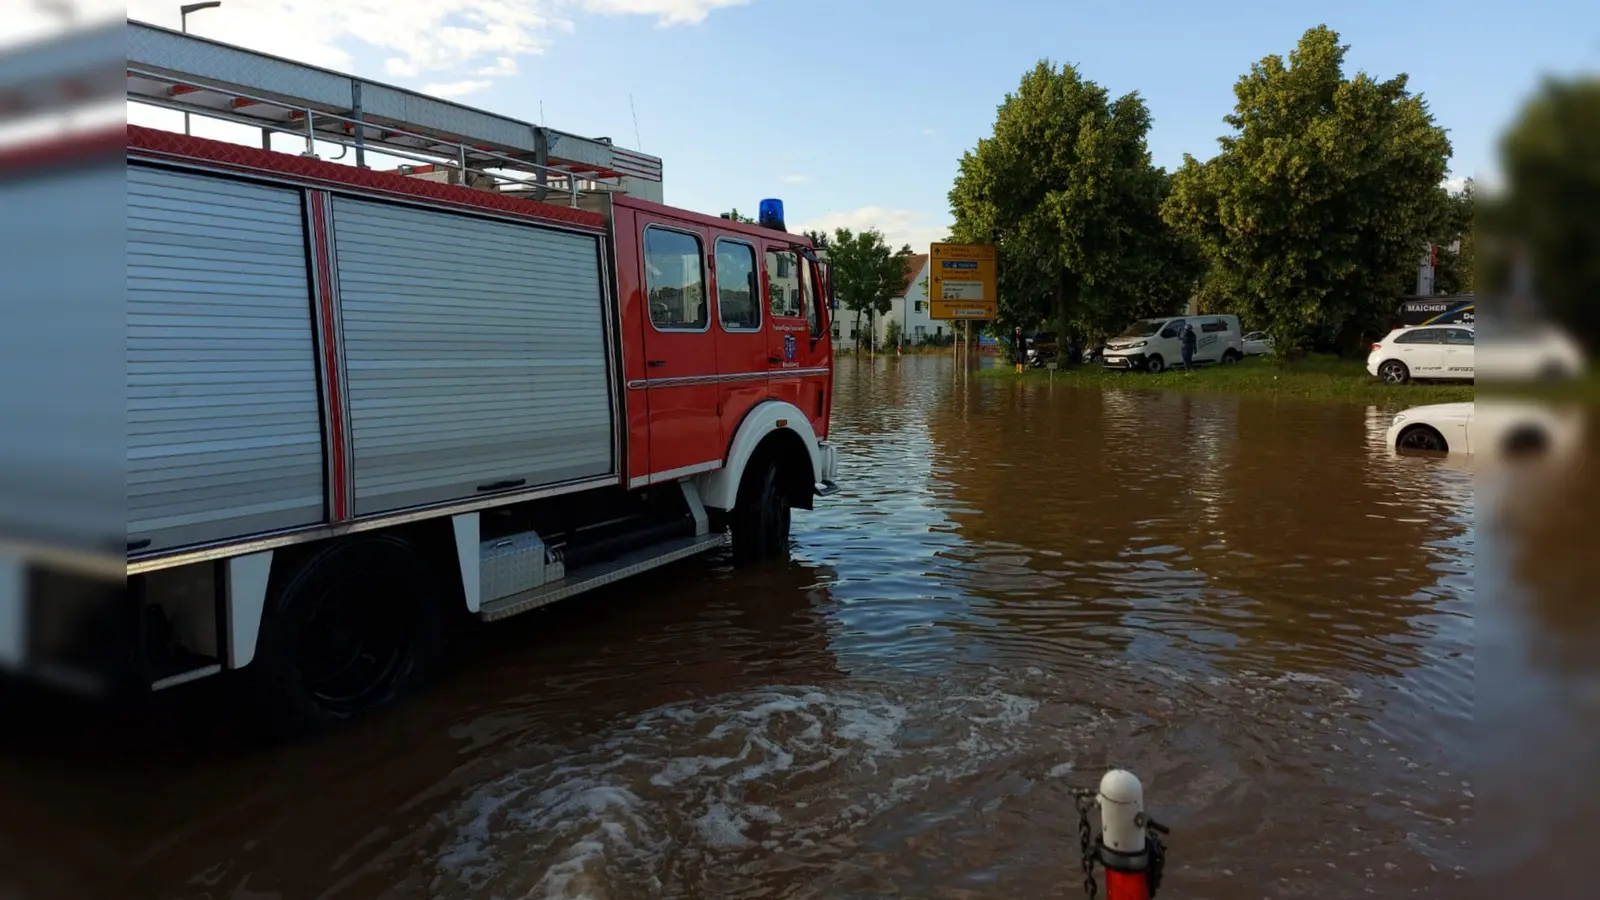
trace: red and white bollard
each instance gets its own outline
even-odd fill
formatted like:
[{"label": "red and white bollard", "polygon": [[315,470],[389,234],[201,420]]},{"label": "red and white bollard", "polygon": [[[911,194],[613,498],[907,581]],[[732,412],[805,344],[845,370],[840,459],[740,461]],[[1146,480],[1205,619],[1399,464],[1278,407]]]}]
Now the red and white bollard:
[{"label": "red and white bollard", "polygon": [[1111,770],[1104,775],[1100,783],[1097,799],[1101,817],[1100,861],[1105,870],[1106,900],[1150,900],[1152,892],[1148,880],[1149,852],[1147,847],[1142,784],[1136,776],[1124,770]]},{"label": "red and white bollard", "polygon": [[[1145,814],[1142,784],[1138,778],[1126,770],[1114,769],[1104,775],[1092,800],[1086,791],[1080,802],[1081,827],[1086,857],[1090,851],[1087,817],[1089,807],[1098,808],[1100,815],[1100,837],[1092,843],[1093,861],[1098,861],[1105,870],[1106,900],[1151,900],[1159,889],[1166,852],[1159,836],[1167,829]],[[1091,860],[1085,859],[1086,888],[1093,897]]]}]

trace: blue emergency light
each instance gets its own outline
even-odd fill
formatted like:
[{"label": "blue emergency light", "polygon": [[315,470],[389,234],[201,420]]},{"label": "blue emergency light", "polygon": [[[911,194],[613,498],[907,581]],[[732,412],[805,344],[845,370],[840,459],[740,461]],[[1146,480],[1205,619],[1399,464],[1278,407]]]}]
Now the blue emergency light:
[{"label": "blue emergency light", "polygon": [[783,204],[780,199],[762,199],[759,204],[758,222],[761,226],[781,231],[786,231]]}]

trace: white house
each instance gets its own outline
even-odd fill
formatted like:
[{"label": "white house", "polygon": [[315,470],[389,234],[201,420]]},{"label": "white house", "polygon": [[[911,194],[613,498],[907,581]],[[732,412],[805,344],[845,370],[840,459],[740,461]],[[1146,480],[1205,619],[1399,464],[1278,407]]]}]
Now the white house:
[{"label": "white house", "polygon": [[[942,338],[950,331],[950,323],[932,320],[927,290],[930,273],[930,257],[926,254],[915,254],[907,260],[906,277],[887,314],[875,317],[872,325],[877,347],[888,349],[887,341],[890,321],[898,324],[905,343],[909,345],[918,343],[926,337]],[[841,308],[835,323],[836,345],[840,347],[853,346],[855,342],[856,326],[855,313]],[[863,320],[861,328],[866,329],[867,323]]]}]

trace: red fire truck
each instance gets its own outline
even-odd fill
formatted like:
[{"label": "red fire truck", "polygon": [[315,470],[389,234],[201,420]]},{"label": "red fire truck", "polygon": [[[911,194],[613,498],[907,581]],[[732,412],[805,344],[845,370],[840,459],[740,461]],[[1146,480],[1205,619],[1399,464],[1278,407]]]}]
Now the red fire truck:
[{"label": "red fire truck", "polygon": [[261,147],[129,125],[125,163],[73,174],[74,190],[126,191],[126,582],[136,638],[126,673],[156,690],[238,668],[271,721],[292,729],[328,725],[385,704],[426,676],[453,615],[497,621],[726,544],[740,561],[784,553],[793,509],[833,490],[837,459],[827,437],[832,396],[829,274],[806,241],[785,231],[780,204],[767,200],[761,225],[673,209],[660,201],[659,159],[361,79],[134,22],[128,23],[128,100],[261,130]]}]

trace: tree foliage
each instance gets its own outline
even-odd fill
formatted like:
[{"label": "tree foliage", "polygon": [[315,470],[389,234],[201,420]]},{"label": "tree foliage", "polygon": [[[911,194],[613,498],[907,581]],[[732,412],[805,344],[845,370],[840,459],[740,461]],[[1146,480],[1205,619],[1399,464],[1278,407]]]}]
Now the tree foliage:
[{"label": "tree foliage", "polygon": [[1159,212],[1168,187],[1166,174],[1151,164],[1146,142],[1151,116],[1137,93],[1111,99],[1104,87],[1082,77],[1072,66],[1040,61],[999,106],[993,134],[962,156],[958,178],[949,196],[955,221],[952,234],[956,241],[995,244],[1000,255],[999,313],[1004,333],[1014,324],[1030,329],[1049,319],[1066,333],[1106,334],[1141,316],[1177,310],[1189,296],[1199,267],[1195,252],[1162,221]]},{"label": "tree foliage", "polygon": [[736,207],[723,214],[723,217],[737,223],[755,224],[756,220],[740,213]]},{"label": "tree foliage", "polygon": [[803,236],[810,241],[813,247],[819,250],[828,249],[831,244],[831,239],[825,231],[819,230],[807,230],[803,232]]},{"label": "tree foliage", "polygon": [[1363,73],[1347,79],[1342,71],[1347,48],[1326,25],[1307,30],[1286,62],[1276,54],[1263,59],[1235,84],[1235,111],[1224,119],[1234,132],[1219,139],[1221,151],[1203,164],[1187,154],[1162,213],[1199,244],[1207,264],[1200,297],[1207,308],[1230,311],[1272,329],[1279,352],[1292,358],[1317,344],[1349,343],[1390,315],[1399,296],[1409,291],[1433,220],[1451,146],[1421,97],[1408,92],[1405,74],[1380,82]]},{"label": "tree foliage", "polygon": [[1600,212],[1600,78],[1591,76],[1568,80],[1549,80],[1528,104],[1500,142],[1505,189],[1503,198],[1492,207],[1494,232],[1511,252],[1520,252],[1529,264],[1534,292],[1545,312],[1572,329],[1595,350],[1600,350]]},{"label": "tree foliage", "polygon": [[1476,189],[1473,179],[1467,179],[1461,190],[1450,193],[1441,188],[1433,225],[1429,228],[1430,242],[1438,248],[1434,274],[1434,291],[1439,294],[1472,293],[1475,285],[1474,274],[1476,239]]},{"label": "tree foliage", "polygon": [[869,325],[873,316],[887,314],[906,279],[907,260],[913,254],[908,244],[893,252],[879,231],[870,229],[857,233],[841,228],[836,230],[828,248],[835,296],[841,307],[856,313],[856,334],[863,335],[861,320],[865,314]]}]

